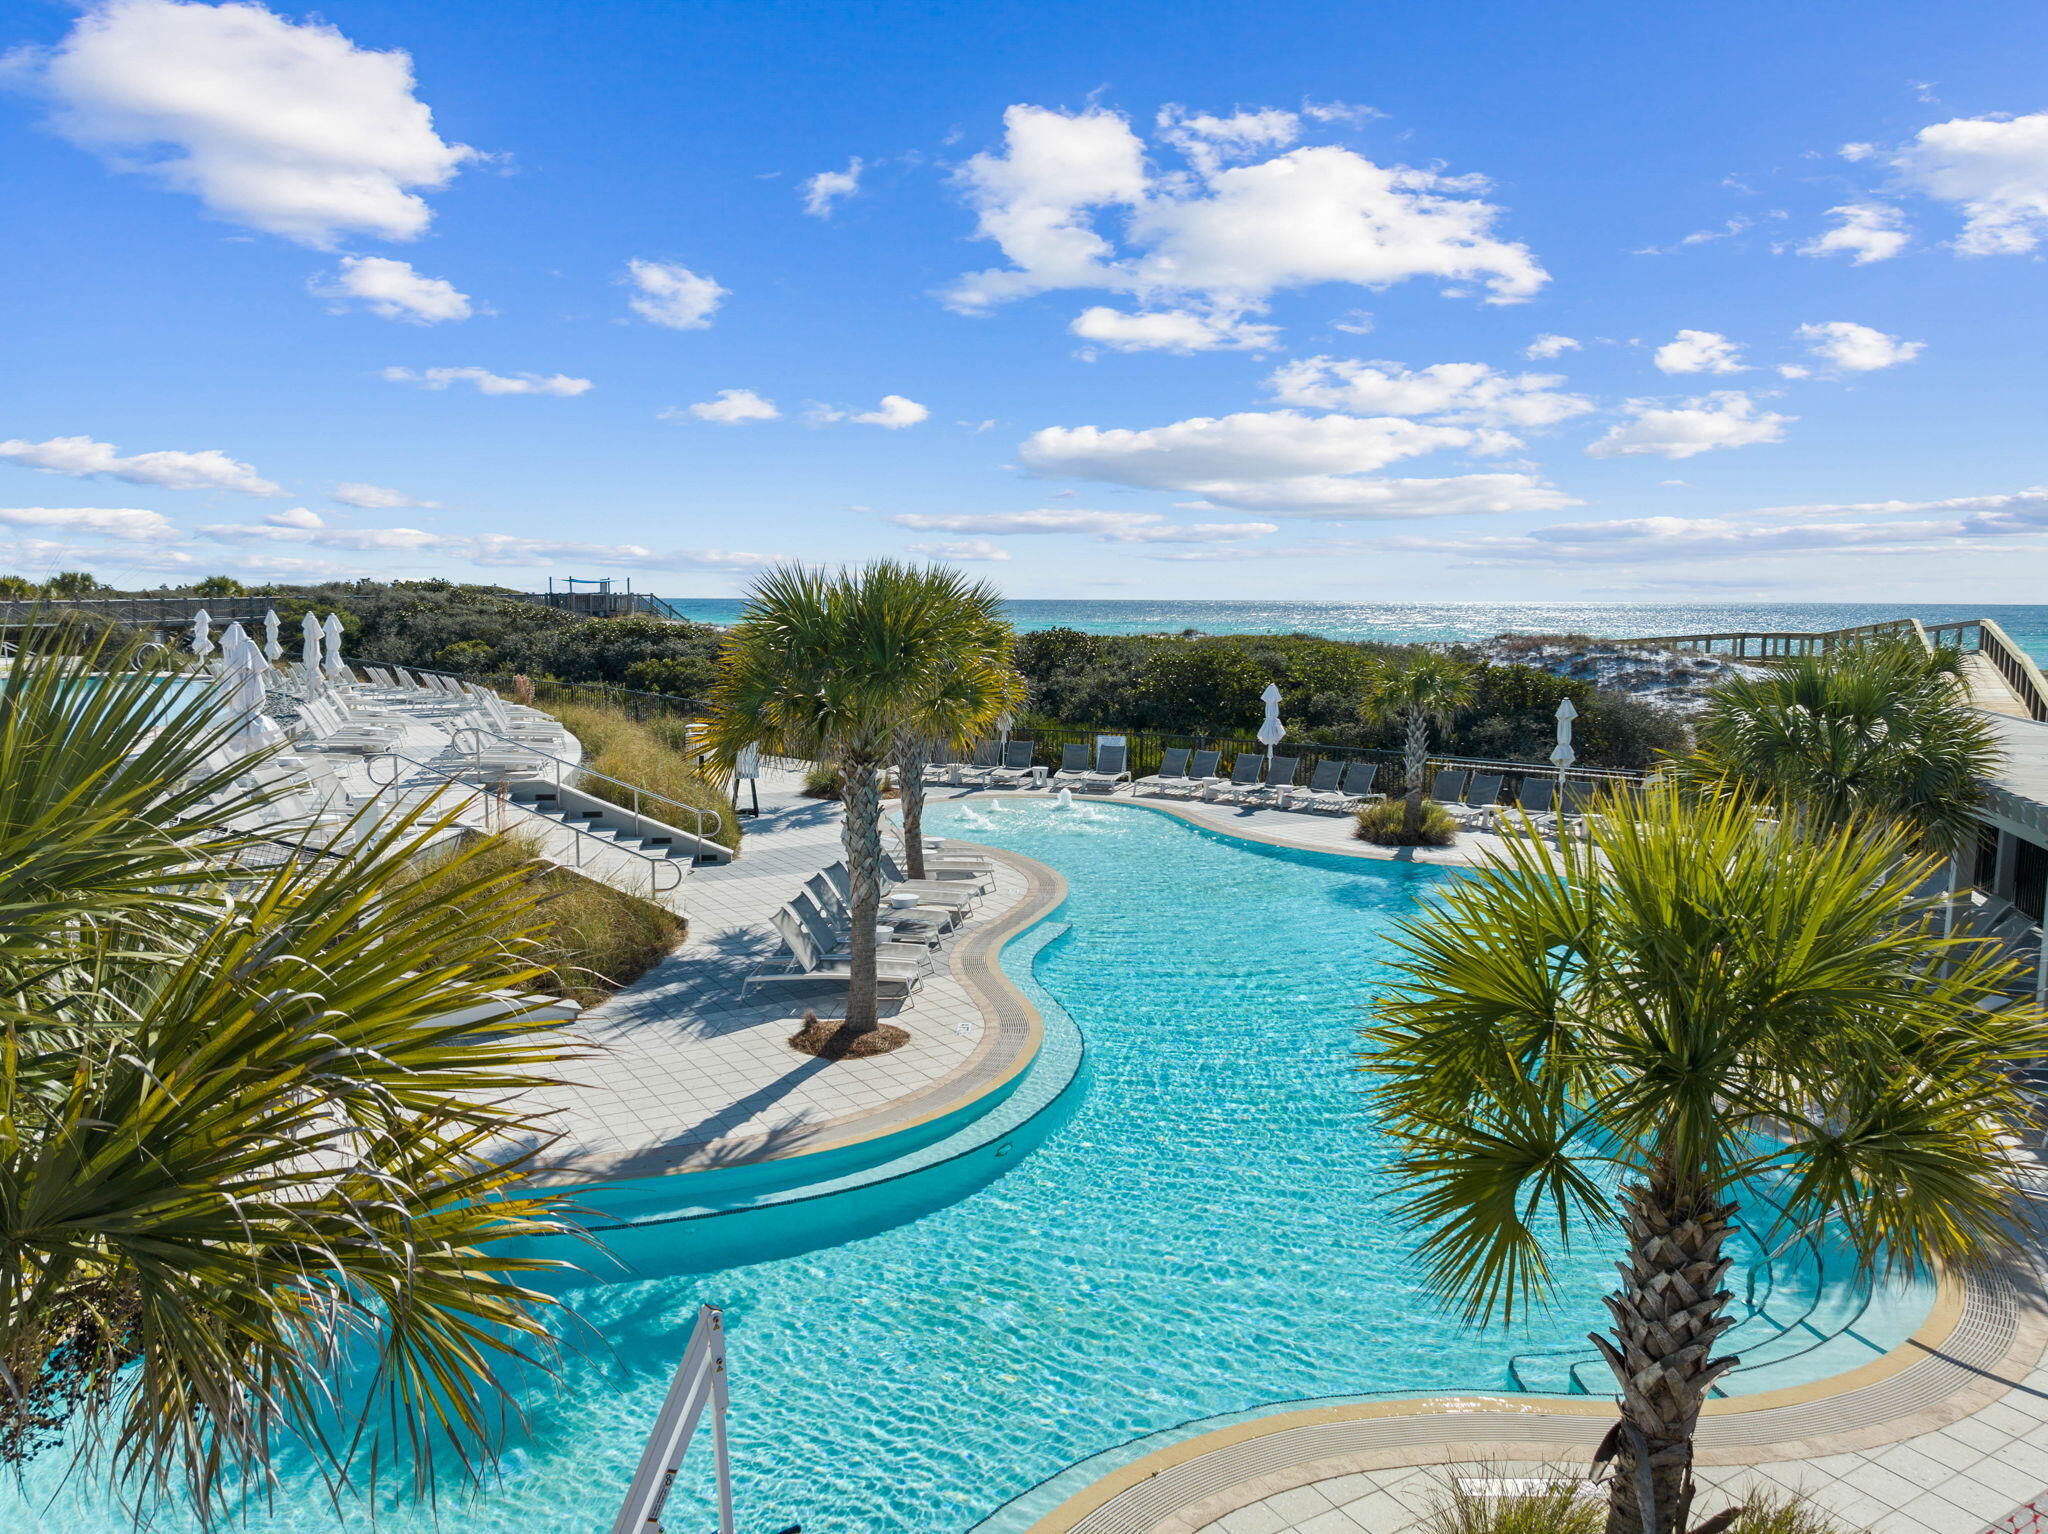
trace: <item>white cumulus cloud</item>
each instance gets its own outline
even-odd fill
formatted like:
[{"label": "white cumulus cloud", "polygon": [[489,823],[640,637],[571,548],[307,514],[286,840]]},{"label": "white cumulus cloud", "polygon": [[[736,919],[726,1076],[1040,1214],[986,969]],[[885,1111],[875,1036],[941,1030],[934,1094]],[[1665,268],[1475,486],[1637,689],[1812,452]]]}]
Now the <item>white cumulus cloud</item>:
[{"label": "white cumulus cloud", "polygon": [[1910,242],[1911,234],[1901,210],[1883,203],[1861,202],[1840,205],[1829,210],[1829,216],[1837,220],[1836,225],[1798,247],[1799,253],[1818,257],[1848,253],[1854,265],[1868,264],[1897,256]]},{"label": "white cumulus cloud", "polygon": [[500,375],[479,367],[439,367],[416,371],[403,367],[385,367],[380,376],[388,381],[411,383],[427,389],[444,390],[458,382],[468,382],[487,395],[544,395],[570,397],[583,394],[592,387],[592,380],[560,375],[542,375],[531,373]]},{"label": "white cumulus cloud", "polygon": [[408,262],[382,257],[343,256],[339,273],[315,278],[309,286],[313,294],[343,303],[358,302],[382,317],[421,325],[468,319],[475,311],[471,299],[445,280],[420,274]]},{"label": "white cumulus cloud", "polygon": [[213,216],[323,249],[349,233],[410,240],[424,231],[433,215],[420,193],[444,187],[475,150],[445,141],[434,130],[431,111],[416,97],[409,54],[359,48],[331,24],[290,21],[255,3],[200,4],[171,0],[99,0],[55,47],[28,58],[27,67],[52,102],[52,125],[65,137],[125,170],[140,170],[198,198]]},{"label": "white cumulus cloud", "polygon": [[[440,503],[416,498],[399,490],[358,482],[343,482],[334,486],[330,493],[330,498],[342,504],[364,509],[438,508]],[[303,525],[321,525],[317,523]]]},{"label": "white cumulus cloud", "polygon": [[906,551],[938,559],[965,562],[1003,562],[1013,559],[1010,552],[986,538],[914,543],[906,545]]},{"label": "white cumulus cloud", "polygon": [[1912,360],[1924,350],[1924,343],[1907,341],[1861,324],[1838,321],[1800,325],[1796,335],[1828,366],[1840,372],[1864,372],[1878,370]]},{"label": "white cumulus cloud", "polygon": [[884,395],[876,409],[865,411],[853,411],[827,406],[816,406],[808,413],[813,422],[824,423],[843,420],[895,430],[919,424],[929,418],[931,412],[927,406],[898,394]]},{"label": "white cumulus cloud", "polygon": [[1376,480],[1367,475],[1394,462],[1440,449],[1495,446],[1486,431],[1392,417],[1310,416],[1293,409],[1190,419],[1147,430],[1059,427],[1040,430],[1019,446],[1020,464],[1039,477],[1087,479],[1137,488],[1195,492],[1210,505],[1240,510],[1336,519],[1441,515],[1470,512],[1555,509],[1576,503],[1528,474],[1483,474],[1441,479]]},{"label": "white cumulus cloud", "polygon": [[719,389],[716,399],[692,404],[681,410],[670,408],[659,413],[662,418],[679,419],[686,415],[700,420],[722,424],[731,424],[780,419],[780,412],[774,403],[752,390],[739,388]]},{"label": "white cumulus cloud", "polygon": [[1236,316],[1203,314],[1192,310],[1162,310],[1131,313],[1096,305],[1082,312],[1069,326],[1073,335],[1123,351],[1162,350],[1183,355],[1202,351],[1263,348],[1274,344],[1278,333],[1274,326],[1254,323]]},{"label": "white cumulus cloud", "polygon": [[655,325],[681,330],[708,328],[714,313],[729,292],[712,279],[677,264],[631,259],[626,280],[636,290],[627,305],[635,314]]},{"label": "white cumulus cloud", "polygon": [[1591,400],[1556,391],[1563,378],[1553,374],[1503,374],[1482,363],[1444,363],[1411,370],[1390,361],[1352,361],[1320,356],[1281,365],[1268,379],[1268,389],[1283,403],[1364,415],[1431,416],[1448,423],[1526,429],[1546,427],[1592,410]]},{"label": "white cumulus cloud", "polygon": [[1744,371],[1746,366],[1740,361],[1740,347],[1719,333],[1693,329],[1681,329],[1674,340],[1657,348],[1652,359],[1661,371],[1672,374],[1711,373],[1725,374]]},{"label": "white cumulus cloud", "polygon": [[[1299,121],[1289,113],[1243,112],[1224,118],[1169,112],[1161,136],[1188,156],[1192,170],[1155,173],[1147,164],[1145,143],[1122,115],[1096,107],[1072,114],[1020,103],[1006,110],[1004,148],[972,157],[956,177],[977,217],[977,235],[998,245],[1010,265],[963,276],[945,296],[965,312],[1049,290],[1096,288],[1131,293],[1152,304],[1193,302],[1226,318],[1257,311],[1278,290],[1332,281],[1378,288],[1419,276],[1483,288],[1493,303],[1525,299],[1548,279],[1527,248],[1494,235],[1499,209],[1478,196],[1476,180],[1431,169],[1380,165],[1346,148],[1309,144],[1256,158],[1293,140]],[[1097,213],[1108,209],[1121,215],[1121,245],[1096,226]]]},{"label": "white cumulus cloud", "polygon": [[1587,447],[1586,452],[1593,457],[1652,455],[1673,459],[1688,458],[1707,451],[1782,440],[1784,425],[1797,418],[1758,410],[1748,395],[1738,391],[1722,391],[1686,401],[1675,408],[1652,400],[1632,400],[1627,408],[1632,418],[1612,428],[1607,435]]},{"label": "white cumulus cloud", "polygon": [[155,542],[175,537],[177,529],[164,517],[155,511],[127,508],[79,508],[15,507],[0,509],[0,524],[94,535],[129,542]]},{"label": "white cumulus cloud", "polygon": [[2034,250],[2048,234],[2048,111],[2019,116],[1994,115],[1955,119],[1925,128],[1891,157],[1890,163],[1904,184],[1931,197],[1958,205],[1966,221],[1954,244],[1963,254],[1980,255],[2025,253]]},{"label": "white cumulus cloud", "polygon": [[282,495],[280,486],[260,476],[250,464],[233,459],[220,450],[161,451],[122,456],[116,446],[83,436],[53,438],[39,443],[16,439],[0,441],[0,458],[29,468],[78,477],[106,477],[131,483],[173,489],[228,490],[255,496]]},{"label": "white cumulus cloud", "polygon": [[1532,360],[1545,360],[1554,358],[1566,352],[1581,349],[1581,343],[1576,339],[1556,333],[1545,333],[1537,336],[1525,350],[1523,355]]},{"label": "white cumulus cloud", "polygon": [[990,536],[1081,535],[1112,543],[1202,543],[1235,542],[1259,537],[1278,531],[1278,524],[1257,522],[1173,524],[1161,513],[1086,510],[1079,508],[1047,508],[1018,512],[973,514],[900,514],[887,519],[897,526],[921,530],[967,532]]},{"label": "white cumulus cloud", "polygon": [[829,218],[837,203],[856,195],[864,166],[861,157],[852,157],[844,170],[820,172],[804,182],[804,211],[815,218]]},{"label": "white cumulus cloud", "polygon": [[278,527],[300,529],[319,529],[326,525],[325,520],[308,508],[298,507],[270,514],[265,517],[265,522]]}]

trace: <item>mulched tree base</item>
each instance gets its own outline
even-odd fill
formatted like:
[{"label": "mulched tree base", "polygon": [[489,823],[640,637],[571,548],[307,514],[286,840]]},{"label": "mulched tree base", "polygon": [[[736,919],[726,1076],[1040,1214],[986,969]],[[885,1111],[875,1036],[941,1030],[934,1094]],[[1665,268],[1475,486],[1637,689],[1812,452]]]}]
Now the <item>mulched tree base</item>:
[{"label": "mulched tree base", "polygon": [[822,1020],[813,1012],[806,1012],[802,1027],[788,1039],[789,1046],[797,1052],[829,1060],[866,1057],[886,1054],[902,1047],[911,1040],[908,1031],[895,1025],[881,1024],[865,1030],[850,1031],[840,1019]]}]

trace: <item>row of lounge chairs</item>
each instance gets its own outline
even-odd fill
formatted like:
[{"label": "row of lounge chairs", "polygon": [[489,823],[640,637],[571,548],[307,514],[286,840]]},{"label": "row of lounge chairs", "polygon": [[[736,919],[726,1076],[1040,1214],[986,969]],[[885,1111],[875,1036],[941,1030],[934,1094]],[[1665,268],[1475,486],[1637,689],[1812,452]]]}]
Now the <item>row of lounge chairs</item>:
[{"label": "row of lounge chairs", "polygon": [[[994,863],[981,856],[927,852],[927,879],[908,880],[893,856],[884,855],[880,868],[885,904],[878,914],[877,984],[880,989],[907,996],[936,968],[936,955],[945,937],[959,928],[993,886]],[[812,876],[795,896],[772,915],[769,922],[780,943],[741,984],[742,995],[756,985],[779,981],[849,982],[851,978],[850,873],[842,861]]]}]

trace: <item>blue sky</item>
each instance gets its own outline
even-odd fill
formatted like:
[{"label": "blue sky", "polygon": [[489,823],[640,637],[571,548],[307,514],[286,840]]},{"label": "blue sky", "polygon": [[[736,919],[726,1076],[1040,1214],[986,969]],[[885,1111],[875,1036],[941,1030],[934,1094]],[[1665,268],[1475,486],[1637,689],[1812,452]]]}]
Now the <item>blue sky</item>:
[{"label": "blue sky", "polygon": [[133,0],[87,7],[15,3],[0,30],[0,146],[12,213],[0,260],[0,569],[86,568],[120,581],[435,574],[532,586],[549,574],[620,575],[672,596],[734,592],[767,559],[958,558],[1017,597],[2038,599],[2047,565],[2048,101],[2040,5],[905,5],[334,3],[321,11]]}]

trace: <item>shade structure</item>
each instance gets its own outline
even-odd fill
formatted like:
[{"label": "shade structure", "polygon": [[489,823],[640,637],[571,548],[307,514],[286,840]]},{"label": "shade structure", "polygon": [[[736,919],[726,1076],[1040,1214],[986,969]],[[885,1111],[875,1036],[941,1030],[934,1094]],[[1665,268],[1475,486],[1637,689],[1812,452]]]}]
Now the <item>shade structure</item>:
[{"label": "shade structure", "polygon": [[1572,722],[1577,716],[1577,710],[1568,696],[1561,701],[1555,715],[1557,728],[1556,743],[1550,759],[1561,773],[1570,767],[1575,760],[1575,753],[1572,743]]},{"label": "shade structure", "polygon": [[265,636],[262,652],[266,659],[272,662],[278,661],[282,654],[282,648],[279,642],[280,619],[274,609],[267,609],[262,620]]},{"label": "shade structure", "polygon": [[1285,736],[1285,728],[1279,717],[1281,694],[1276,685],[1269,683],[1261,695],[1266,710],[1264,719],[1257,733],[1257,739],[1265,746],[1269,766],[1273,755],[1273,748]]},{"label": "shade structure", "polygon": [[283,740],[283,731],[266,713],[268,660],[238,623],[231,623],[222,638],[222,668],[218,684],[226,707],[233,712],[233,730],[227,743],[229,750],[238,756],[262,750]]},{"label": "shade structure", "polygon": [[193,653],[202,660],[213,652],[215,647],[210,633],[211,621],[210,614],[204,609],[199,609],[192,615],[191,646]]},{"label": "shade structure", "polygon": [[321,673],[321,656],[323,640],[323,630],[318,618],[309,610],[302,617],[302,653],[301,662],[308,687],[317,687]]},{"label": "shade structure", "polygon": [[330,679],[340,682],[352,681],[353,677],[342,658],[343,627],[338,615],[330,612],[324,622],[325,652],[325,672]]}]

